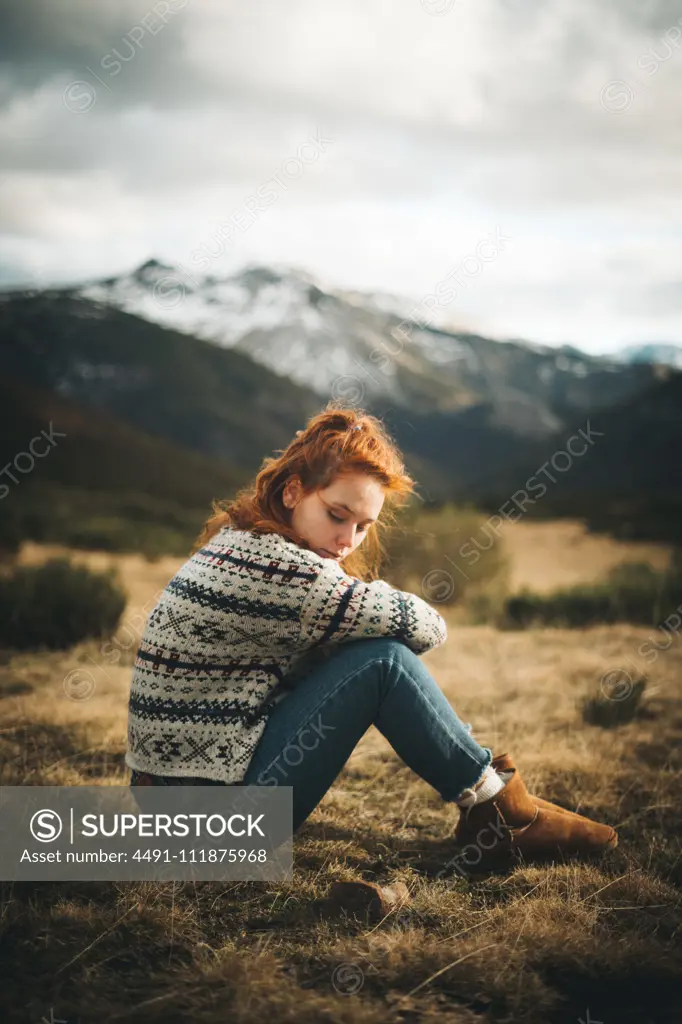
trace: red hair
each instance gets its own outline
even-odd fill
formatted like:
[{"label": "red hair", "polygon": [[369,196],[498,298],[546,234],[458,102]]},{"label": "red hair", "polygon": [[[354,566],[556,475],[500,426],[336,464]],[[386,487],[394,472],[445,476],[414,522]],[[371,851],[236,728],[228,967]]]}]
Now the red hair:
[{"label": "red hair", "polygon": [[394,510],[414,491],[415,481],[406,473],[400,452],[380,419],[356,408],[337,407],[331,401],[323,411],[311,417],[306,425],[277,457],[266,457],[253,482],[240,490],[233,500],[212,501],[213,512],[206,522],[193,547],[192,554],[206,544],[217,531],[225,526],[257,533],[279,533],[300,546],[309,548],[309,544],[294,531],[290,522],[290,511],[283,505],[282,492],[290,476],[298,476],[305,496],[328,487],[338,475],[348,472],[366,473],[378,481],[384,492],[384,504],[376,522],[370,525],[361,545],[339,563],[348,574],[367,581],[377,578],[380,565],[385,553],[381,540],[384,530],[395,521]]}]

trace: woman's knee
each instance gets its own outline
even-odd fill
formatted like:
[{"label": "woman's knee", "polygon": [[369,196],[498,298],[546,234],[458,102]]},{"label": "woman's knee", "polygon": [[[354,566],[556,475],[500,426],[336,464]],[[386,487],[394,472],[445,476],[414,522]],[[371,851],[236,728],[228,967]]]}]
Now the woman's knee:
[{"label": "woman's knee", "polygon": [[393,637],[377,637],[358,640],[357,643],[363,645],[370,660],[381,661],[399,662],[403,664],[419,663],[418,655],[404,642]]}]

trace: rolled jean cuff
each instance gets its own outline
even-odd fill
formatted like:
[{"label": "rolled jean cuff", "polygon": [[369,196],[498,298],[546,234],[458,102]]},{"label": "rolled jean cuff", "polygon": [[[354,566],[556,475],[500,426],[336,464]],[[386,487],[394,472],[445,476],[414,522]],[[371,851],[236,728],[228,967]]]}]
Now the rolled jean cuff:
[{"label": "rolled jean cuff", "polygon": [[[474,788],[481,780],[490,767],[494,756],[492,749],[483,747],[487,758],[486,762],[482,767],[479,765],[478,773],[474,779],[466,785],[461,787],[460,791],[456,795],[450,796],[446,796],[442,793],[440,794],[444,802],[449,803],[456,802],[459,798],[464,790]],[[470,726],[467,726],[469,732],[471,732]]]}]

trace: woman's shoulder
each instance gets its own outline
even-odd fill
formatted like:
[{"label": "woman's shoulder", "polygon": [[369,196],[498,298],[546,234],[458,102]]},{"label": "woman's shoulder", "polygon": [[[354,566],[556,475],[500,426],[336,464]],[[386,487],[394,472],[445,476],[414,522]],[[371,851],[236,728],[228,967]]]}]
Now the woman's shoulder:
[{"label": "woman's shoulder", "polygon": [[219,546],[225,546],[275,558],[281,557],[289,561],[294,560],[304,564],[313,566],[318,570],[323,568],[329,561],[310,549],[299,545],[287,537],[276,532],[270,532],[224,526],[215,535],[209,543]]}]

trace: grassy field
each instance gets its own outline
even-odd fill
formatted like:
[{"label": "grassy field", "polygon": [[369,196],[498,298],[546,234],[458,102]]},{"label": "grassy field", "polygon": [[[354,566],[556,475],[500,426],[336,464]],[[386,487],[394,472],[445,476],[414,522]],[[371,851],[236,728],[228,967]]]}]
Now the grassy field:
[{"label": "grassy field", "polygon": [[[527,1024],[678,1024],[682,1019],[681,965],[682,803],[679,797],[682,727],[682,639],[675,638],[650,666],[639,662],[637,648],[655,631],[631,626],[501,632],[489,627],[453,623],[447,643],[423,658],[453,705],[483,745],[512,753],[531,791],[618,827],[620,846],[599,866],[573,861],[483,876],[436,877],[453,852],[451,837],[458,811],[404,765],[377,731],[371,728],[295,841],[293,881],[248,883],[2,883],[1,959],[5,976],[0,996],[7,1022],[68,1021],[248,1022],[266,1015],[270,1022],[488,1021]],[[76,557],[99,569],[116,562],[131,598],[118,630],[117,663],[95,641],[64,652],[4,655],[0,667],[0,782],[5,785],[127,784],[123,762],[129,678],[141,622],[181,560],[164,558],[152,564],[139,557],[79,552]],[[663,546],[620,543],[583,534],[578,524],[516,523],[503,529],[514,585],[543,589],[595,578],[618,561],[645,559],[662,569],[669,555]],[[582,699],[597,694],[603,674],[622,668],[649,674],[644,703],[635,720],[609,730],[585,724],[580,710]],[[328,906],[327,892],[338,879],[404,880],[412,895],[410,907],[375,924]],[[38,562],[54,551],[27,545],[21,561]]]}]

